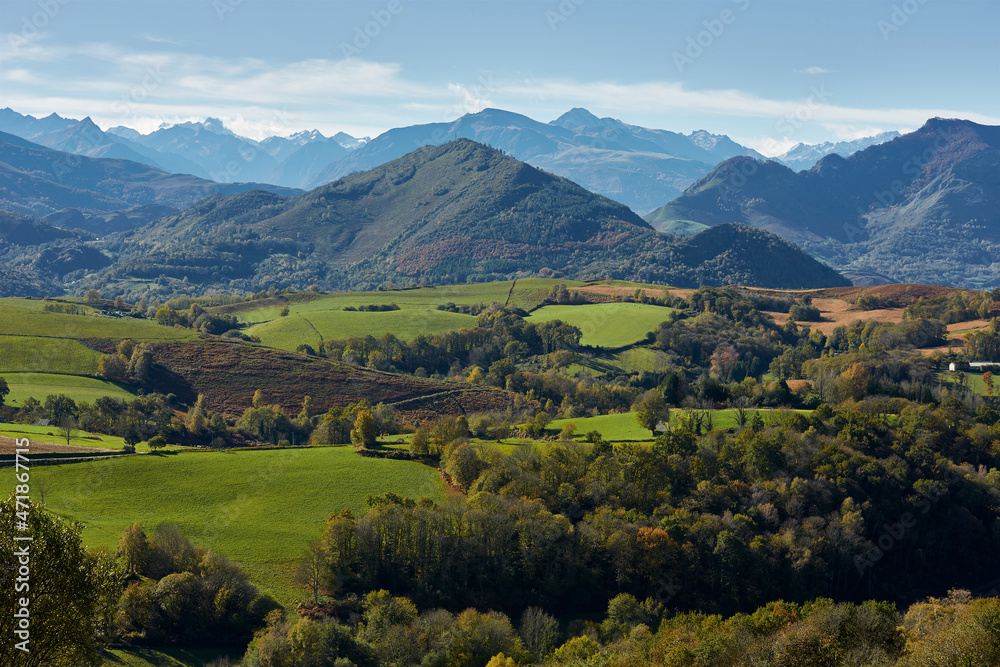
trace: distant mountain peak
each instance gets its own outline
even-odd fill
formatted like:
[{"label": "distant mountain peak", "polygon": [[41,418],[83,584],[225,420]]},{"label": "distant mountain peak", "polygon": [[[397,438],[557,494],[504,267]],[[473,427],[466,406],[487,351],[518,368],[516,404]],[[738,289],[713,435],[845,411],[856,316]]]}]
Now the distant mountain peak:
[{"label": "distant mountain peak", "polygon": [[120,125],[109,128],[106,132],[108,134],[114,135],[128,139],[135,139],[144,136],[135,129]]},{"label": "distant mountain peak", "polygon": [[370,142],[371,141],[370,137],[356,138],[344,132],[339,132],[332,137],[338,144],[347,149],[353,150],[362,146]]},{"label": "distant mountain peak", "polygon": [[696,130],[687,135],[690,140],[698,146],[706,150],[712,150],[718,145],[721,140],[729,138],[725,135],[720,135],[711,133],[706,130]]},{"label": "distant mountain peak", "polygon": [[571,109],[552,122],[551,124],[569,128],[572,127],[584,127],[602,123],[601,119],[586,109],[581,107],[576,107]]},{"label": "distant mountain peak", "polygon": [[797,171],[811,168],[828,155],[836,154],[842,157],[846,157],[870,147],[885,143],[900,136],[897,131],[885,131],[872,136],[849,141],[831,142],[824,142],[817,144],[806,144],[801,142],[797,144],[783,154],[773,159]]},{"label": "distant mountain peak", "polygon": [[327,138],[317,129],[312,130],[303,130],[290,135],[287,138],[292,141],[302,144],[314,141],[322,141]]},{"label": "distant mountain peak", "polygon": [[196,131],[202,130],[216,134],[226,136],[238,136],[226,127],[220,119],[211,117],[207,117],[204,121],[190,121],[174,124],[162,123],[158,129],[162,130],[174,128],[179,128],[192,129]]}]

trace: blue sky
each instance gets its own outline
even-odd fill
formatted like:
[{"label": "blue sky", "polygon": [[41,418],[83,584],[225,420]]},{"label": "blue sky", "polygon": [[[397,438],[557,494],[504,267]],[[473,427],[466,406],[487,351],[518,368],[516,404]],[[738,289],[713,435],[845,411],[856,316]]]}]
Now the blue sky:
[{"label": "blue sky", "polygon": [[238,133],[256,138],[306,129],[374,136],[391,127],[448,120],[490,105],[548,122],[574,106],[637,125],[686,132],[701,129],[726,134],[771,156],[796,143],[857,138],[884,130],[913,130],[930,116],[958,117],[1000,125],[1000,3],[995,0],[465,0],[304,1],[232,0],[133,0],[125,3],[96,0],[0,1],[0,105],[33,115],[91,116],[102,128],[123,124],[147,133],[161,124],[217,116]]}]

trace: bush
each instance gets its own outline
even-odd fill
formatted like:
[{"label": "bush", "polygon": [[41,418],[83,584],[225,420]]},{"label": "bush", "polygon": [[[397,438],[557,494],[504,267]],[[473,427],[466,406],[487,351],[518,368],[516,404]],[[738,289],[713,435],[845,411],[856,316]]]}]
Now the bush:
[{"label": "bush", "polygon": [[817,307],[809,305],[797,304],[791,307],[789,311],[790,319],[799,322],[818,322],[822,320],[820,311]]}]

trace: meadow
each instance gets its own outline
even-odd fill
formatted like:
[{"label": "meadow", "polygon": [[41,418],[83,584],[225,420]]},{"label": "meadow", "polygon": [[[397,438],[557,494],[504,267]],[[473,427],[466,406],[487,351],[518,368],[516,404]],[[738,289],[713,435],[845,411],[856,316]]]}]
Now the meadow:
[{"label": "meadow", "polygon": [[292,604],[304,596],[292,581],[294,566],[312,540],[317,539],[329,514],[348,507],[357,514],[366,512],[365,496],[390,492],[414,498],[425,496],[439,500],[444,497],[444,484],[436,470],[420,463],[359,457],[351,447],[278,450],[228,451],[190,450],[174,453],[134,456],[89,463],[39,467],[32,470],[33,492],[45,486],[47,507],[63,518],[84,522],[83,540],[89,547],[107,546],[115,549],[124,528],[138,520],[150,534],[160,522],[174,522],[193,543],[219,551],[246,568],[255,584],[283,604]]},{"label": "meadow", "polygon": [[42,301],[8,298],[0,300],[0,334],[19,336],[28,335],[50,338],[65,338],[69,339],[98,338],[116,339],[130,338],[136,341],[163,341],[197,339],[197,333],[189,329],[165,327],[150,321],[138,319],[87,315],[74,315],[40,311],[37,307]]},{"label": "meadow", "polygon": [[27,398],[33,397],[43,403],[47,395],[65,394],[78,403],[83,402],[93,403],[98,398],[103,396],[131,400],[136,395],[112,383],[101,379],[66,375],[39,373],[1,373],[10,388],[10,393],[7,397],[5,403],[19,408]]},{"label": "meadow", "polygon": [[[322,294],[316,295],[305,293],[289,295],[287,303],[271,298],[261,307],[255,308],[252,302],[214,308],[214,312],[231,313],[248,326],[247,333],[258,336],[263,344],[292,351],[302,344],[317,345],[321,339],[326,340],[368,335],[380,337],[389,332],[403,340],[409,340],[420,334],[432,334],[476,326],[473,316],[441,310],[437,307],[451,303],[461,306],[498,302],[529,311],[543,302],[555,285],[564,284],[570,289],[586,285],[582,282],[550,279],[524,279],[513,282],[482,283],[399,290]],[[379,312],[344,311],[344,307],[396,304],[400,310]],[[286,305],[290,311],[284,318],[279,314]]]},{"label": "meadow", "polygon": [[[638,424],[634,412],[588,417],[554,420],[548,424],[547,431],[558,432],[567,423],[573,423],[576,427],[574,434],[575,439],[582,439],[589,431],[598,431],[604,439],[612,442],[631,441],[651,441],[654,437],[651,432]],[[713,423],[713,430],[729,430],[737,427],[737,411],[732,409],[710,410]],[[760,409],[760,413],[765,422],[781,411],[772,409]],[[671,420],[675,420],[687,411],[680,409],[671,409]],[[794,410],[805,415],[811,414],[810,410]],[[749,417],[756,411],[751,409],[747,411]]]},{"label": "meadow", "polygon": [[[55,427],[19,424],[1,423],[0,428],[0,438],[30,439],[37,455],[46,453],[51,450],[46,445],[50,443],[58,445],[66,445],[66,439],[60,435]],[[96,434],[83,431],[78,431],[72,436],[69,444],[74,447],[89,447],[103,449],[121,450],[125,445],[123,438],[104,434]],[[147,442],[142,442],[135,446],[137,452],[150,452]],[[174,445],[168,445],[160,451],[186,450],[187,448]]]},{"label": "meadow", "polygon": [[92,375],[97,373],[100,353],[75,340],[63,338],[52,338],[32,336],[0,335],[0,374],[7,372],[36,372],[40,373]]},{"label": "meadow", "polygon": [[526,320],[537,323],[559,320],[579,328],[582,333],[581,343],[585,345],[612,348],[621,347],[645,340],[647,333],[655,330],[660,323],[668,319],[669,315],[674,309],[666,307],[635,303],[604,303],[581,305],[551,305],[542,307],[531,314]]}]

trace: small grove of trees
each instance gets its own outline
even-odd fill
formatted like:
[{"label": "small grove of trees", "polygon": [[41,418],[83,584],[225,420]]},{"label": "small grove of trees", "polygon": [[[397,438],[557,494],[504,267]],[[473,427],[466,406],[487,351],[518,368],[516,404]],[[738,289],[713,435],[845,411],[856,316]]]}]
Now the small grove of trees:
[{"label": "small grove of trees", "polygon": [[971,359],[994,362],[1000,362],[1000,318],[994,318],[986,330],[974,332],[965,335],[966,352]]},{"label": "small grove of trees", "polygon": [[129,339],[123,339],[118,344],[114,353],[100,356],[98,368],[98,375],[114,382],[127,382],[142,386],[150,384],[153,365],[153,351],[143,343],[137,344]]},{"label": "small grove of trees", "polygon": [[245,646],[270,612],[279,607],[270,597],[260,594],[240,567],[222,555],[191,543],[172,523],[161,523],[150,538],[139,524],[132,524],[125,530],[119,543],[119,554],[131,575],[146,577],[132,582],[116,602],[115,634],[131,642],[160,644],[177,643],[186,645]]},{"label": "small grove of trees", "polygon": [[168,305],[164,305],[155,312],[154,318],[160,324],[166,326],[180,326],[187,327],[210,334],[221,335],[240,326],[238,319],[234,315],[228,314],[211,313],[198,303],[193,303],[189,310],[183,311],[176,310]]}]

